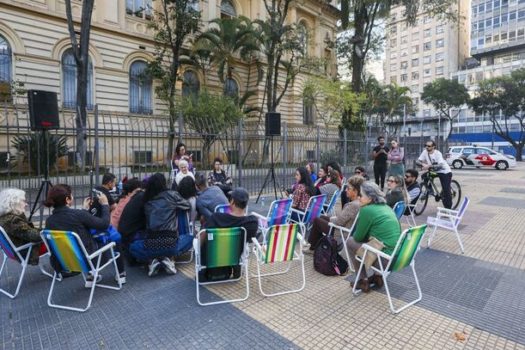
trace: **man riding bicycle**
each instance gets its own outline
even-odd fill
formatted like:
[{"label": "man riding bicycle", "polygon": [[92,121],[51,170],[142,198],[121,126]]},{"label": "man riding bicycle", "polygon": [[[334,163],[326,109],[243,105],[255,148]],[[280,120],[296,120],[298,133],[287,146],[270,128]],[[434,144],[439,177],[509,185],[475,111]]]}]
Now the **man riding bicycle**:
[{"label": "man riding bicycle", "polygon": [[451,184],[452,178],[452,173],[449,165],[443,157],[441,152],[436,149],[436,145],[434,141],[430,140],[425,143],[425,150],[423,150],[416,163],[421,166],[423,171],[427,171],[422,176],[425,185],[431,192],[431,187],[429,184],[429,179],[428,172],[433,171],[437,173],[442,187],[442,199],[444,207],[451,210],[452,204]]}]

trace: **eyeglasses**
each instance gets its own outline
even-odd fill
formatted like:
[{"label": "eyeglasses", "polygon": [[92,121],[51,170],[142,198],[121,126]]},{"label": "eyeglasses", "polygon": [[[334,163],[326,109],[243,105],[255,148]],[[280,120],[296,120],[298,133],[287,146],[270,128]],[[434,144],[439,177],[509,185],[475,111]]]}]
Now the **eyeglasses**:
[{"label": "eyeglasses", "polygon": [[426,148],[431,148],[435,146],[432,145],[425,145]]}]

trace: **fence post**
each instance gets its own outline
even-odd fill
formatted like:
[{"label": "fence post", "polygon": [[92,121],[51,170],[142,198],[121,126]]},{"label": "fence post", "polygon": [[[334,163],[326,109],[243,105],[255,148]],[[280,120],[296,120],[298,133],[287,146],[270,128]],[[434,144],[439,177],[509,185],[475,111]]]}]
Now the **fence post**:
[{"label": "fence post", "polygon": [[321,161],[320,158],[320,126],[318,125],[316,129],[317,134],[316,137],[316,154],[317,164],[316,168],[319,169]]},{"label": "fence post", "polygon": [[283,145],[283,164],[282,169],[283,167],[283,172],[282,176],[283,176],[282,184],[285,184],[287,179],[286,178],[286,172],[288,164],[288,135],[287,124],[285,120],[283,123],[283,138],[284,136]]},{"label": "fence post", "polygon": [[238,132],[237,147],[238,151],[237,160],[237,168],[238,186],[241,187],[242,185],[242,164],[243,144],[242,139],[243,135],[242,130],[243,126],[243,122],[242,119],[239,119],[238,124]]},{"label": "fence post", "polygon": [[98,104],[96,104],[95,107],[94,119],[95,137],[94,151],[95,171],[95,183],[98,187],[100,184],[100,177],[99,150],[99,117]]},{"label": "fence post", "polygon": [[182,137],[183,127],[184,125],[183,116],[179,113],[177,120],[178,122],[178,143],[182,143],[183,142]]},{"label": "fence post", "polygon": [[343,144],[344,148],[343,152],[344,156],[344,167],[346,167],[348,163],[347,161],[348,151],[348,143],[347,132],[347,128],[343,129]]}]

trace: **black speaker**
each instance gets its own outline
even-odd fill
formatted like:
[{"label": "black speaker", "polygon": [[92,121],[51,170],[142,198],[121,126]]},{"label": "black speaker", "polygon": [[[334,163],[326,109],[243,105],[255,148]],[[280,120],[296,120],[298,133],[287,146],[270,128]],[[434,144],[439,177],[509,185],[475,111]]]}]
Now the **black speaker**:
[{"label": "black speaker", "polygon": [[58,109],[57,94],[53,92],[37,90],[28,90],[28,98],[30,121],[31,130],[38,130],[59,129],[59,114]]},{"label": "black speaker", "polygon": [[280,136],[281,134],[281,114],[276,112],[267,112],[265,118],[265,135],[268,136]]}]

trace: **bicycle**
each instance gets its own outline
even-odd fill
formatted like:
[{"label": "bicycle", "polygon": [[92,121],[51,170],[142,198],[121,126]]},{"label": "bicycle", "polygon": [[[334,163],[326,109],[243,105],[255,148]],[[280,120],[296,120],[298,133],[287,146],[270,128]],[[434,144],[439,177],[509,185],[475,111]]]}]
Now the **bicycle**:
[{"label": "bicycle", "polygon": [[[418,200],[413,209],[413,213],[418,216],[422,214],[426,207],[427,206],[429,197],[433,196],[437,203],[442,199],[442,190],[440,181],[435,181],[436,178],[438,178],[438,174],[434,171],[429,171],[427,181],[422,184],[421,193]],[[452,180],[451,185],[452,209],[455,210],[458,206],[461,199],[461,188],[459,184],[456,180]]]}]

